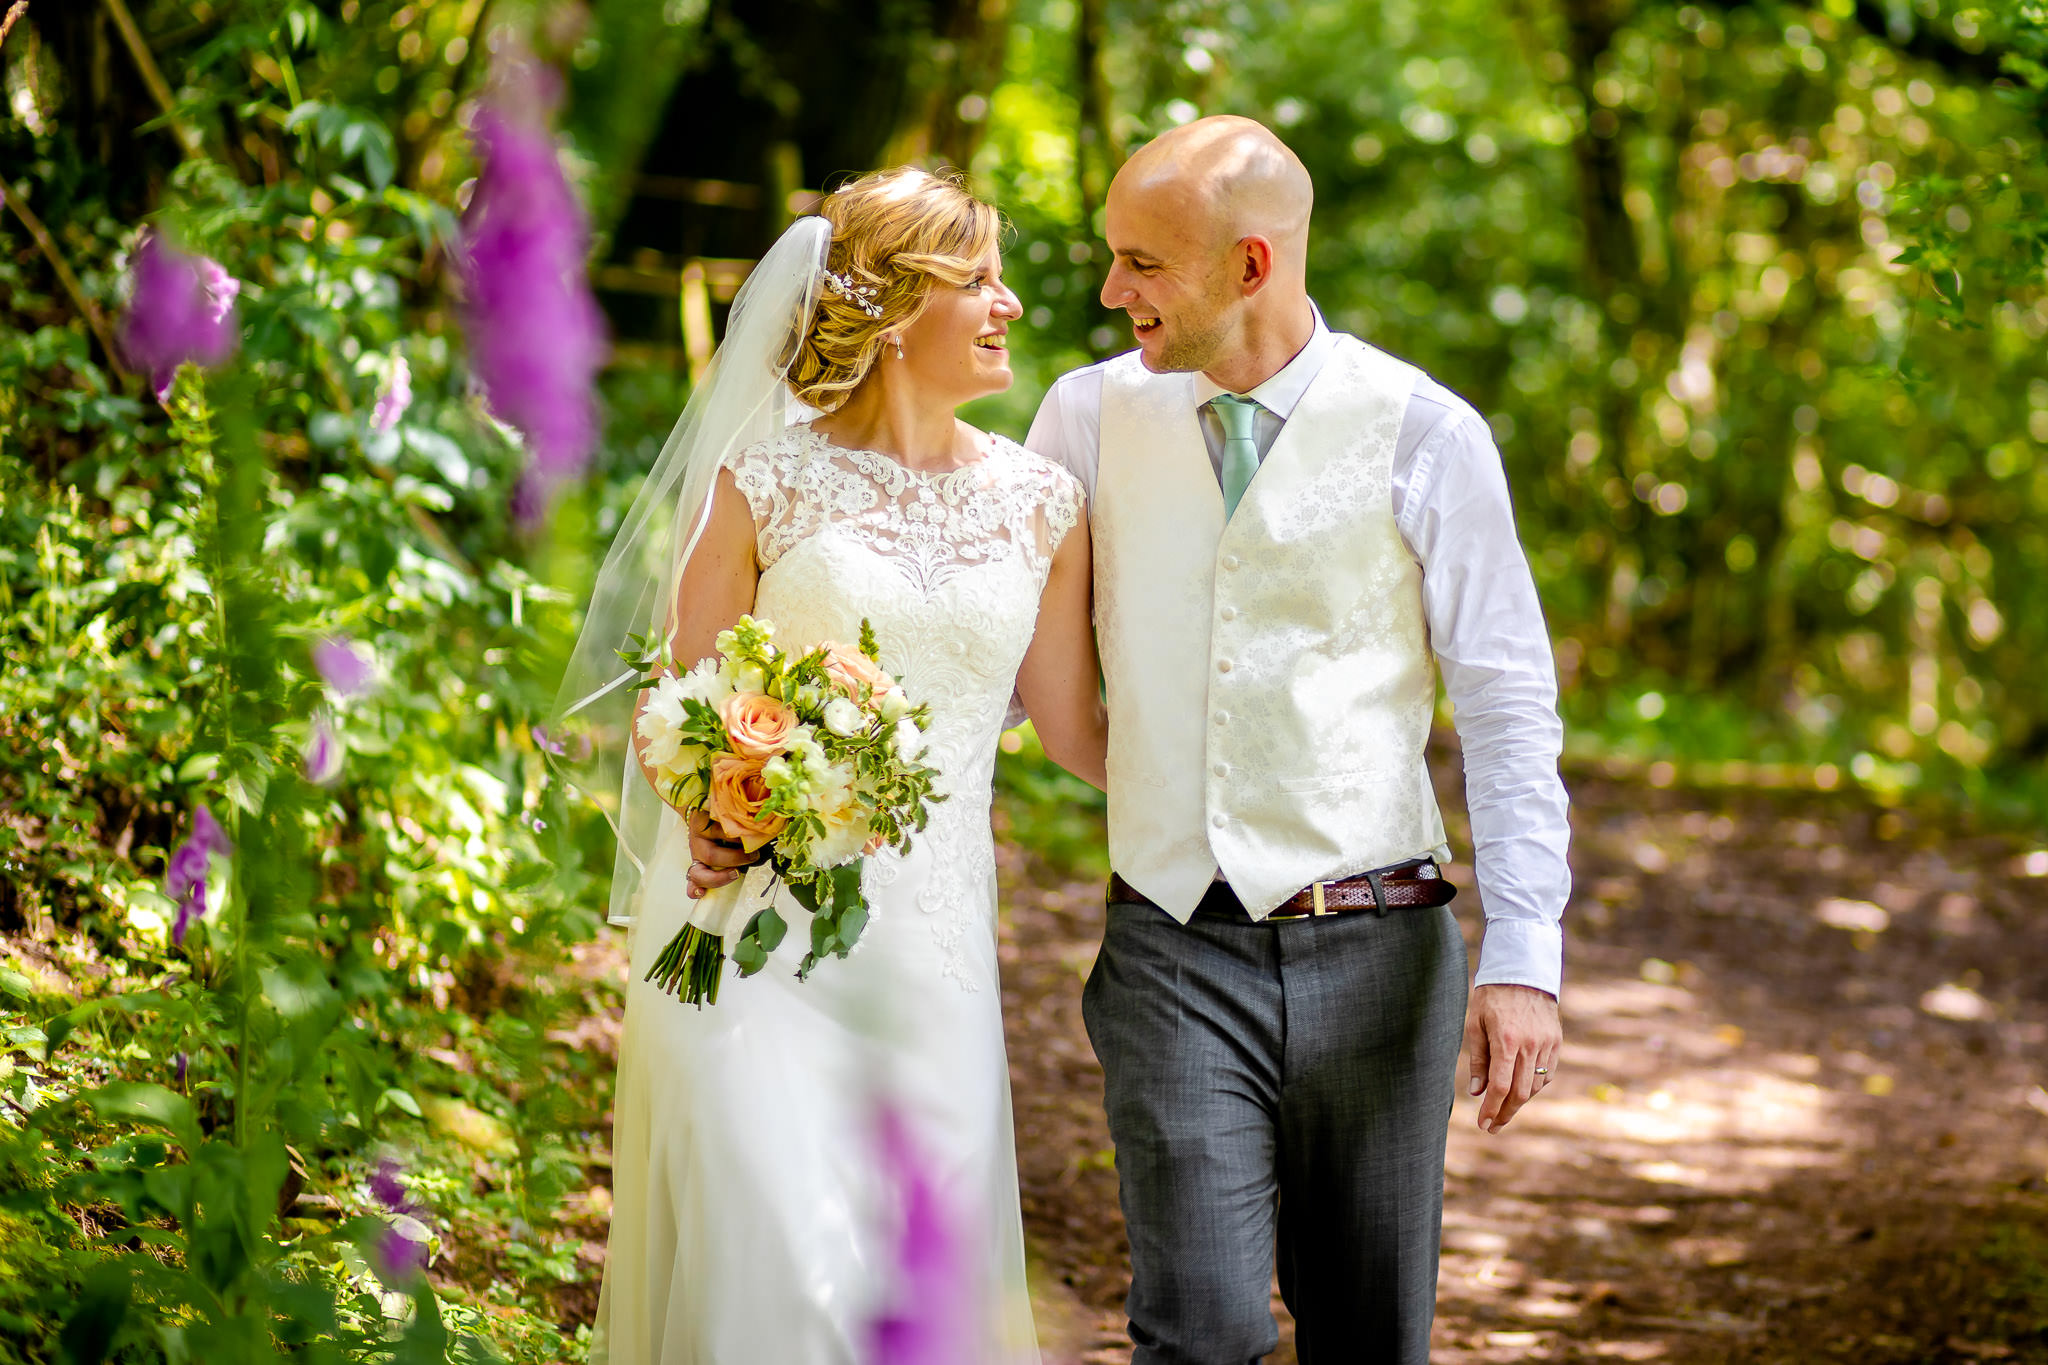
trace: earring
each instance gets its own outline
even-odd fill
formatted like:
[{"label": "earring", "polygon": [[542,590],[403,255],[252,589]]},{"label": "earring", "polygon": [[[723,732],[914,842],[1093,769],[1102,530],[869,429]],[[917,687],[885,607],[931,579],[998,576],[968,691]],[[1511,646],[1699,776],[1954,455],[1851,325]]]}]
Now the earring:
[{"label": "earring", "polygon": [[900,360],[904,358],[904,351],[902,339],[900,335],[893,338],[897,358]]}]

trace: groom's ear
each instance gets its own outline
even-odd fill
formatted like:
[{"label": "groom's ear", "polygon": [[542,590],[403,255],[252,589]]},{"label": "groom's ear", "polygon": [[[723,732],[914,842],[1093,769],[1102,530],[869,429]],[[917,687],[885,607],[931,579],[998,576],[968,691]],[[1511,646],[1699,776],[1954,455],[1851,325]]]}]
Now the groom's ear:
[{"label": "groom's ear", "polygon": [[1248,298],[1254,296],[1270,283],[1274,274],[1274,253],[1272,244],[1266,237],[1254,235],[1241,239],[1236,247],[1240,258],[1240,288],[1242,296]]}]

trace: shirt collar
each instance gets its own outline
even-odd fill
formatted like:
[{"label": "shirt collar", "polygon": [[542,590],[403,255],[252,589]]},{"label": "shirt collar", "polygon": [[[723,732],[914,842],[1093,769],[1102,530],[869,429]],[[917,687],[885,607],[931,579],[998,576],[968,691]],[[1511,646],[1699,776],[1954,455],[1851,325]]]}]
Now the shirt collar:
[{"label": "shirt collar", "polygon": [[[1301,350],[1280,370],[1245,395],[1284,421],[1288,418],[1327,361],[1334,345],[1334,337],[1318,308],[1311,302],[1313,328],[1311,337]],[[1203,373],[1195,372],[1194,377],[1195,405],[1200,407],[1226,391]]]}]

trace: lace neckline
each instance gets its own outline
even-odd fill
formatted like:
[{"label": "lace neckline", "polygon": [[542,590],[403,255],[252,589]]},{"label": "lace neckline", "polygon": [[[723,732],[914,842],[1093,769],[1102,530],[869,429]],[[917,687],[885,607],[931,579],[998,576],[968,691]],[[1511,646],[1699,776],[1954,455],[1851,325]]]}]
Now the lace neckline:
[{"label": "lace neckline", "polygon": [[1000,438],[990,435],[986,452],[973,461],[944,470],[920,470],[887,453],[869,448],[843,445],[826,432],[817,430],[813,422],[804,422],[800,427],[807,435],[833,453],[861,459],[879,461],[914,482],[941,485],[958,477],[986,469],[996,457]]}]

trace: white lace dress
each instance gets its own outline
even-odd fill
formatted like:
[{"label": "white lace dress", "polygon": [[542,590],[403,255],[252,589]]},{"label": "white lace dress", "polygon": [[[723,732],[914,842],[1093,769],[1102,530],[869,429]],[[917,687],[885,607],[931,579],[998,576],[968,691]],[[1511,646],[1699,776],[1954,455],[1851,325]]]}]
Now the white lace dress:
[{"label": "white lace dress", "polygon": [[727,462],[753,511],[761,571],[754,614],[774,622],[780,644],[856,641],[863,616],[873,622],[883,664],[934,711],[927,759],[941,770],[947,798],[906,857],[887,852],[868,860],[864,883],[873,917],[851,957],[826,961],[802,984],[792,975],[809,939],[807,914],[785,896],[778,905],[791,930],[762,974],[724,980],[718,1004],[697,1011],[639,979],[681,923],[689,853],[681,833],[656,851],[635,925],[615,1114],[613,1216],[595,1359],[631,1365],[858,1365],[894,1256],[891,1210],[880,1205],[872,1133],[878,1096],[902,1114],[965,1241],[983,1343],[971,1365],[1038,1361],[1028,1304],[1007,1069],[998,990],[990,795],[996,744],[1054,551],[1081,514],[1082,489],[1064,470],[1000,437],[981,461],[945,474],[924,474],[797,426]]}]

